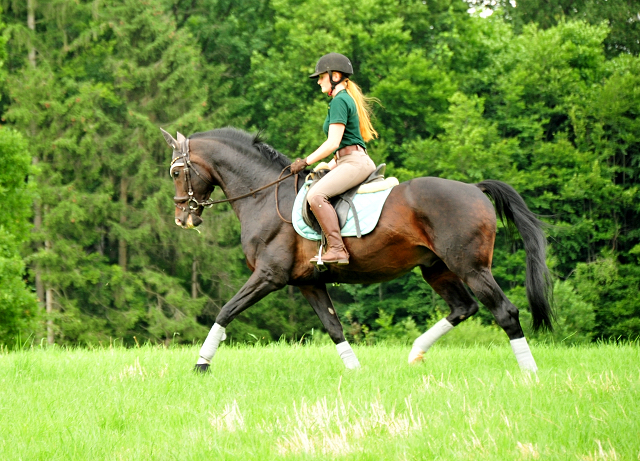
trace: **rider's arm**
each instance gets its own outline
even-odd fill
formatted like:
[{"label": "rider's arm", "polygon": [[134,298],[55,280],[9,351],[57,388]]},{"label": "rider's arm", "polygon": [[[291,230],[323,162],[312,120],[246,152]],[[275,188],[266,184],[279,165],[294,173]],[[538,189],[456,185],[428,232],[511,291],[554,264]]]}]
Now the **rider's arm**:
[{"label": "rider's arm", "polygon": [[323,159],[337,150],[342,139],[345,129],[345,124],[336,123],[329,125],[329,127],[327,140],[315,151],[306,158],[307,165],[310,165],[318,161]]}]

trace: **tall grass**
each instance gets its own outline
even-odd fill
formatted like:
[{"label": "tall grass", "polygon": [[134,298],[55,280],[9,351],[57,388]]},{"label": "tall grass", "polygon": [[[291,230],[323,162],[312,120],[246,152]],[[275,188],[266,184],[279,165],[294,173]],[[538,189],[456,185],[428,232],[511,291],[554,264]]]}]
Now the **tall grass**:
[{"label": "tall grass", "polygon": [[384,460],[440,459],[445,460],[640,460],[640,353],[637,344],[585,346],[566,348],[540,345],[532,348],[540,370],[532,376],[520,372],[508,345],[459,347],[437,346],[428,352],[426,364],[406,366],[408,347],[383,345],[354,348],[363,366],[357,371],[345,370],[333,346],[279,344],[264,346],[222,346],[216,356],[210,374],[203,376],[191,372],[197,353],[196,347],[166,349],[149,346],[134,349],[114,348],[87,350],[36,349],[0,353],[0,460],[191,460],[214,459],[230,460],[313,459]]}]

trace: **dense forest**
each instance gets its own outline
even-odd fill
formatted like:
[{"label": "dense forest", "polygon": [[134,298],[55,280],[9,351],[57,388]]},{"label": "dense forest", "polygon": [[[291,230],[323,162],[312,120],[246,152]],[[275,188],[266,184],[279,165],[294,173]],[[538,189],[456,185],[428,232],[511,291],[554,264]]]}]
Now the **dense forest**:
[{"label": "dense forest", "polygon": [[[228,204],[204,211],[201,233],[180,229],[173,223],[173,186],[167,172],[171,154],[158,129],[187,134],[227,126],[263,133],[268,143],[292,159],[310,154],[323,140],[322,124],[328,99],[308,77],[319,57],[334,50],[352,58],[356,81],[368,95],[379,99],[373,122],[381,137],[370,145],[371,156],[401,181],[420,176],[437,176],[467,182],[495,179],[510,183],[548,224],[548,263],[554,278],[557,332],[538,338],[567,343],[639,337],[640,333],[640,118],[640,7],[636,0],[484,1],[439,0],[245,0],[0,0],[0,199],[0,344],[44,344],[175,343],[203,341],[221,306],[240,288],[250,273],[240,248],[240,225]],[[415,271],[391,283],[332,287],[330,291],[352,342],[412,338],[441,317],[447,308]],[[320,337],[321,325],[297,289],[283,289],[246,311],[227,329],[231,339],[249,342]],[[527,318],[527,302],[524,293],[524,249],[499,231],[493,263],[495,278]],[[491,315],[482,308],[474,320],[479,328],[491,328]]]}]

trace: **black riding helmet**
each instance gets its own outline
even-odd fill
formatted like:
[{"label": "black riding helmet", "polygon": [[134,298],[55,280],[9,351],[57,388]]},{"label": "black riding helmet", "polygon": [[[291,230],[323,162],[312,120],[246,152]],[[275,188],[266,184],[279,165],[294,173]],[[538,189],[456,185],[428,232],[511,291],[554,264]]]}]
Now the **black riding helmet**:
[{"label": "black riding helmet", "polygon": [[308,77],[311,78],[316,78],[322,73],[334,71],[340,72],[348,77],[354,73],[352,65],[349,59],[344,55],[337,53],[330,53],[321,57],[317,63],[315,68],[315,72]]},{"label": "black riding helmet", "polygon": [[[336,86],[354,73],[351,61],[344,55],[337,53],[330,53],[321,57],[318,61],[315,68],[315,72],[308,77],[311,78],[316,78],[323,73],[328,72],[330,76],[330,80],[333,92]],[[339,72],[343,75],[338,82],[334,82],[331,72],[335,72],[333,71]]]}]

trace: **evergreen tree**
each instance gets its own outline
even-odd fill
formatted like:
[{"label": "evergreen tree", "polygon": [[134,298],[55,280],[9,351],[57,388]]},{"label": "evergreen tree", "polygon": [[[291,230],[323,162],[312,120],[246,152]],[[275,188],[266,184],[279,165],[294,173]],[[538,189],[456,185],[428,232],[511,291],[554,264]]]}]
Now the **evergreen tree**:
[{"label": "evergreen tree", "polygon": [[[169,156],[158,130],[157,124],[189,130],[216,116],[208,98],[215,97],[217,89],[208,92],[205,80],[207,68],[201,61],[186,31],[177,31],[173,22],[162,10],[158,2],[108,2],[99,7],[67,3],[67,18],[77,36],[67,37],[68,45],[61,50],[41,53],[37,71],[26,67],[13,73],[14,81],[22,80],[23,85],[10,85],[13,103],[5,118],[32,134],[31,145],[39,154],[42,175],[40,194],[45,213],[42,239],[50,242],[32,259],[44,269],[43,279],[53,288],[58,312],[55,323],[58,340],[76,342],[104,340],[114,337],[169,340],[179,331],[182,340],[198,339],[206,330],[195,322],[205,300],[191,298],[179,280],[165,273],[172,265],[173,242],[161,239],[153,226],[154,222],[171,220],[173,190],[166,174]],[[58,28],[47,29],[53,19],[45,16],[41,21],[40,44],[55,43]],[[157,204],[161,196],[164,207],[158,211]],[[213,72],[208,78],[213,86],[216,82]]]},{"label": "evergreen tree", "polygon": [[3,205],[0,209],[0,344],[6,345],[18,340],[20,336],[26,340],[37,327],[36,322],[39,318],[35,296],[25,284],[25,266],[22,256],[23,245],[28,241],[31,227],[29,224],[31,192],[27,184],[27,179],[31,171],[30,163],[31,159],[27,149],[27,144],[21,135],[12,129],[0,126],[0,201]]}]

